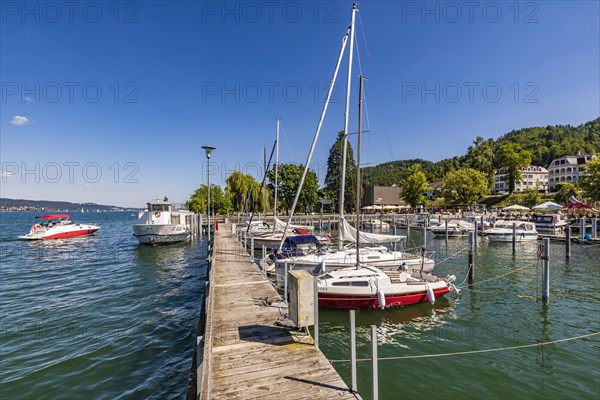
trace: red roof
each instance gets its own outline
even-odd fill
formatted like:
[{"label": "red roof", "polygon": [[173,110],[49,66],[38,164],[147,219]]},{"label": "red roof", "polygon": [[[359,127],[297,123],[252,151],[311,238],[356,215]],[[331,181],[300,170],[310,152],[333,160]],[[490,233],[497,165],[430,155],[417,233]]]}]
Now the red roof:
[{"label": "red roof", "polygon": [[69,215],[67,214],[53,214],[51,215],[39,216],[35,216],[35,218],[41,218],[49,220],[51,219],[68,218],[69,218]]}]

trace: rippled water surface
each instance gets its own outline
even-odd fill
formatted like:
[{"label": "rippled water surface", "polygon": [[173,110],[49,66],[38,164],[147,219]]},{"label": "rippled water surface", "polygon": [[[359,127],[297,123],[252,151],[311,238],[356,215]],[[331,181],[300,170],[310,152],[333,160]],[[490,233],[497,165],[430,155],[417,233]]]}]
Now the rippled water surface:
[{"label": "rippled water surface", "polygon": [[113,399],[124,398],[182,398],[185,394],[192,356],[194,335],[197,325],[200,294],[204,286],[206,247],[204,241],[152,248],[139,246],[132,234],[133,216],[129,213],[71,213],[74,222],[98,224],[102,229],[93,236],[61,240],[28,242],[15,240],[17,236],[27,233],[34,220],[34,213],[0,213],[0,314],[2,319],[0,329],[0,395],[1,399],[24,398],[50,399],[95,398]]}]

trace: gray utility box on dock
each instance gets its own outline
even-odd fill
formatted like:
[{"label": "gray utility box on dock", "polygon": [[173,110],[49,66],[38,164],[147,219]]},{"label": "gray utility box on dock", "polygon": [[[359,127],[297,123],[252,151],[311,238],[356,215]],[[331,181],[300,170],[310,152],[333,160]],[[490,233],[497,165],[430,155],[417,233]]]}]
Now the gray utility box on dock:
[{"label": "gray utility box on dock", "polygon": [[293,270],[288,272],[288,287],[289,299],[288,312],[290,320],[294,323],[296,327],[301,328],[314,325],[314,277],[307,270]]}]

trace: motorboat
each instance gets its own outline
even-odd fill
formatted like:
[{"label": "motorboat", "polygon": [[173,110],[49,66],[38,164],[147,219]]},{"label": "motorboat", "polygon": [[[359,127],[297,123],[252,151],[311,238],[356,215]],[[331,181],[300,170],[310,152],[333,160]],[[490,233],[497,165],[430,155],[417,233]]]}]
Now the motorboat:
[{"label": "motorboat", "polygon": [[190,237],[190,229],[187,221],[187,217],[193,214],[187,210],[173,210],[173,204],[163,200],[155,200],[147,203],[147,210],[139,213],[137,223],[133,225],[133,234],[138,240],[140,244],[155,246],[156,245],[174,243],[188,240]]},{"label": "motorboat", "polygon": [[362,266],[358,268],[352,267],[329,272],[319,276],[317,280],[317,286],[319,307],[328,308],[355,309],[392,308],[427,302],[434,303],[435,299],[448,293],[453,289],[458,291],[452,282],[457,278],[451,276],[446,279],[437,276],[430,273],[418,271],[384,271],[371,266]]},{"label": "motorboat", "polygon": [[61,239],[79,236],[85,236],[93,234],[101,228],[97,226],[89,224],[76,224],[71,221],[69,214],[53,214],[49,215],[39,216],[34,217],[39,221],[32,225],[30,231],[27,235],[19,236],[18,239],[29,240]]},{"label": "motorboat", "polygon": [[[248,240],[252,240],[254,244],[254,249],[262,249],[263,245],[267,249],[276,249],[280,244],[283,237],[283,231],[277,231],[275,232],[269,232],[261,234],[257,234],[250,236]],[[286,234],[285,238],[308,236],[312,236],[308,230],[301,228],[293,228],[290,232]],[[327,236],[317,236],[317,240],[325,244],[330,243],[330,238]]]},{"label": "motorboat", "polygon": [[484,236],[488,237],[490,241],[496,241],[511,242],[513,239],[513,223],[515,226],[515,235],[516,241],[526,241],[537,240],[538,234],[535,223],[523,221],[497,220],[493,227],[484,231]]},{"label": "motorboat", "polygon": [[446,227],[447,225],[447,233],[449,237],[468,237],[469,233],[474,231],[475,227],[473,223],[461,220],[448,220],[446,225],[446,220],[440,223],[432,226],[429,229],[434,235],[439,236],[446,236]]},{"label": "motorboat", "polygon": [[554,235],[563,234],[568,224],[567,220],[563,218],[561,214],[555,213],[550,214],[535,214],[534,219],[536,230],[540,233],[545,233]]}]

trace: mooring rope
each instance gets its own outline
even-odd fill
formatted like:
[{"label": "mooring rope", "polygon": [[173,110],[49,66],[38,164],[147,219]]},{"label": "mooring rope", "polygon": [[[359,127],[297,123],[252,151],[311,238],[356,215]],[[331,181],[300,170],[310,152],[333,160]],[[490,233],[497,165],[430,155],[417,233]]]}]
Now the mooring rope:
[{"label": "mooring rope", "polygon": [[[385,357],[379,357],[378,360],[383,361],[405,359],[427,358],[451,356],[493,352],[526,348],[533,347],[538,347],[563,342],[576,340],[598,335],[600,334],[600,332],[596,332],[588,334],[546,342],[541,342],[517,346],[506,347],[490,349],[477,350],[448,353],[443,353],[420,355],[407,356]],[[340,360],[329,360],[330,363],[339,362],[351,362],[351,360],[345,359]],[[365,358],[361,359],[357,359],[356,362],[360,362],[371,361],[371,358]]]},{"label": "mooring rope", "polygon": [[[525,266],[515,269],[512,270],[504,274],[494,277],[481,281],[476,282],[469,284],[471,286],[487,282],[492,281],[522,270],[526,268],[528,268],[536,264],[534,263],[530,263],[532,264],[526,264]],[[467,275],[461,284],[457,285],[458,288],[462,288],[465,287],[464,284],[467,281],[468,277],[468,273]]]},{"label": "mooring rope", "polygon": [[467,246],[466,248],[462,249],[457,252],[446,258],[441,260],[442,261],[437,261],[436,264],[437,265],[441,264],[455,257],[461,253],[469,250]]}]

